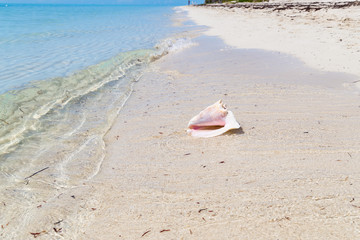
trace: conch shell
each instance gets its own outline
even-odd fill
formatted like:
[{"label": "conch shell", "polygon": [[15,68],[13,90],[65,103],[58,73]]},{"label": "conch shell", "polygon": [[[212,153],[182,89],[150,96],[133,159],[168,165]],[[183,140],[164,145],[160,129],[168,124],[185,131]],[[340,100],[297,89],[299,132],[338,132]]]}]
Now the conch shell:
[{"label": "conch shell", "polygon": [[220,100],[214,104],[208,107],[202,111],[197,115],[191,119],[188,125],[188,129],[187,131],[191,136],[196,137],[201,137],[205,138],[217,136],[222,134],[232,129],[236,129],[241,128],[239,124],[236,120],[232,112],[227,110],[226,105]]}]

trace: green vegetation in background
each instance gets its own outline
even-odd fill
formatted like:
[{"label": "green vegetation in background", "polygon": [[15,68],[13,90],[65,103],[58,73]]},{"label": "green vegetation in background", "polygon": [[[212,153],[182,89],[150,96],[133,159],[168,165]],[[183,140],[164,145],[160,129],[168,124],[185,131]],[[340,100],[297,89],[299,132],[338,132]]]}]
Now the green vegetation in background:
[{"label": "green vegetation in background", "polygon": [[270,0],[205,0],[205,4],[216,3],[230,3],[245,2],[267,2]]}]

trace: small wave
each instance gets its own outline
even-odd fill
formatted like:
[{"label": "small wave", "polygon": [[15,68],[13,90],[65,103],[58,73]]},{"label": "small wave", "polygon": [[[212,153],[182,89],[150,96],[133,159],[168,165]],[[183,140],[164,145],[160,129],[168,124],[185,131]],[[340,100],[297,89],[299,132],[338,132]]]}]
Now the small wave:
[{"label": "small wave", "polygon": [[[103,137],[110,128],[132,92],[133,84],[139,80],[150,62],[172,52],[178,51],[192,45],[192,40],[182,36],[179,38],[167,39],[158,44],[156,48],[149,50],[141,50],[122,53],[111,59],[90,67],[66,77],[60,77],[32,83],[24,88],[7,92],[0,96],[0,176],[2,199],[15,202],[12,212],[7,210],[7,217],[14,217],[24,219],[32,214],[27,210],[27,206],[35,206],[45,199],[48,200],[57,196],[68,189],[74,189],[96,176],[100,170],[106,153],[105,144]],[[27,182],[26,178],[40,169],[47,169],[41,172],[41,178],[34,177]],[[25,226],[27,221],[23,221],[19,226]]]},{"label": "small wave", "polygon": [[54,109],[60,109],[73,100],[95,91],[112,81],[115,81],[124,76],[130,71],[147,62],[150,55],[153,51],[149,50],[141,50],[131,52],[123,53],[111,59],[76,73],[68,77],[60,78],[56,78],[44,81],[34,82],[26,88],[19,90],[14,90],[0,95],[0,137],[0,155],[11,151],[11,146],[18,144],[24,137],[27,134],[28,130],[35,129],[42,116],[47,114]]},{"label": "small wave", "polygon": [[[45,163],[44,159],[50,156],[54,159],[52,163],[62,164],[92,136],[102,137],[110,127],[117,114],[131,93],[132,83],[138,80],[147,64],[169,53],[176,52],[194,45],[190,37],[182,35],[170,38],[161,41],[153,50],[140,50],[121,53],[113,58],[75,73],[67,77],[59,77],[43,81],[33,82],[25,88],[6,92],[0,96],[0,160],[17,161],[24,155],[31,156],[31,163]],[[100,153],[88,157],[91,161],[97,162],[104,157]],[[22,172],[26,171],[24,167],[20,169],[13,168],[11,174],[22,176]],[[70,179],[73,173],[68,172],[63,179]],[[95,174],[89,170],[83,177]],[[97,137],[98,143],[100,148],[100,141]],[[63,173],[55,173],[59,176]],[[94,144],[93,149],[97,148]],[[38,146],[37,150],[34,144]]]},{"label": "small wave", "polygon": [[[36,206],[44,200],[55,199],[68,189],[75,189],[83,183],[97,175],[105,158],[105,144],[103,138],[132,92],[133,84],[140,79],[149,63],[167,54],[179,51],[193,45],[190,36],[180,34],[162,41],[153,49],[130,51],[136,48],[148,48],[154,45],[157,40],[174,32],[168,28],[152,28],[163,22],[162,18],[153,18],[148,22],[141,19],[134,24],[128,24],[128,21],[116,21],[105,12],[110,21],[118,23],[114,29],[104,27],[94,28],[95,20],[88,24],[89,28],[74,29],[71,22],[68,32],[45,30],[35,31],[41,35],[29,35],[29,45],[34,46],[32,40],[39,46],[44,43],[44,49],[40,48],[29,52],[25,42],[12,42],[13,45],[24,44],[26,52],[19,54],[15,51],[2,59],[3,67],[0,72],[3,77],[0,95],[0,177],[2,197],[0,201],[13,202],[12,206],[7,205],[7,212],[1,216],[10,219],[24,219],[18,225],[18,229],[13,228],[7,232],[15,234],[29,224],[28,219],[36,215],[29,211],[29,206]],[[51,38],[70,40],[65,45],[61,44],[52,47]],[[9,36],[12,34],[2,36],[1,42],[25,39]],[[47,169],[26,182],[24,179],[40,169]],[[102,62],[120,50],[121,54]],[[153,10],[144,7],[141,13],[146,10],[153,15]],[[29,82],[34,79],[44,79],[46,80]],[[73,70],[86,68],[74,73]],[[72,39],[74,34],[80,37]],[[72,17],[77,14],[67,14]],[[98,64],[85,67],[98,62]]]},{"label": "small wave", "polygon": [[157,50],[157,52],[151,56],[151,61],[154,61],[170,53],[173,53],[181,51],[185,49],[196,45],[198,43],[193,42],[191,37],[181,36],[176,36],[178,37],[168,38],[164,40],[160,43],[155,46]]}]

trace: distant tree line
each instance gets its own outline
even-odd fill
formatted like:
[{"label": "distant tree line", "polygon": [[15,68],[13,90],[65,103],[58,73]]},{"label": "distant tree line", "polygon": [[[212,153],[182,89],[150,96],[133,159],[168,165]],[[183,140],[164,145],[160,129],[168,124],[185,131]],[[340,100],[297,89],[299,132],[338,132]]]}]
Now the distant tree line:
[{"label": "distant tree line", "polygon": [[240,2],[267,2],[270,0],[205,0],[205,4],[218,3],[233,2],[233,3]]}]

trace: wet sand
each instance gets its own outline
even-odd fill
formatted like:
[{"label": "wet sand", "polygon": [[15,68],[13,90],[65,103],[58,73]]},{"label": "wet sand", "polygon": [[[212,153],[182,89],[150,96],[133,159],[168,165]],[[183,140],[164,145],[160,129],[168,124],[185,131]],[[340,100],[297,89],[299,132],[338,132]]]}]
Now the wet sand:
[{"label": "wet sand", "polygon": [[[81,239],[287,239],[355,239],[359,237],[360,181],[360,155],[359,130],[360,110],[357,95],[353,93],[354,88],[344,87],[343,83],[351,83],[356,77],[349,75],[322,72],[309,68],[293,57],[275,52],[234,49],[214,38],[200,37],[198,46],[167,56],[152,64],[151,69],[135,86],[134,91],[106,138],[108,156],[103,163],[100,173],[91,184],[91,191],[86,194],[89,198],[96,199],[93,211],[87,210],[94,216],[83,225]],[[186,135],[185,130],[188,120],[204,108],[222,98],[234,113],[243,128],[209,139],[197,139]]]}]

